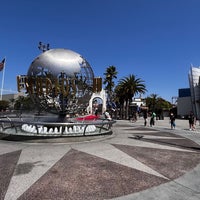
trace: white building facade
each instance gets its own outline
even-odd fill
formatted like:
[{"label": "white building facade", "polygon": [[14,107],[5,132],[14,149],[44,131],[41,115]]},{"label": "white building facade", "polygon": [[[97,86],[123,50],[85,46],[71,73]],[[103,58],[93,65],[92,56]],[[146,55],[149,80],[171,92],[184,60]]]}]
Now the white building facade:
[{"label": "white building facade", "polygon": [[189,76],[189,81],[191,96],[191,100],[192,110],[197,118],[198,119],[200,119],[200,67],[196,68],[198,67],[191,67],[189,73],[188,78]]}]

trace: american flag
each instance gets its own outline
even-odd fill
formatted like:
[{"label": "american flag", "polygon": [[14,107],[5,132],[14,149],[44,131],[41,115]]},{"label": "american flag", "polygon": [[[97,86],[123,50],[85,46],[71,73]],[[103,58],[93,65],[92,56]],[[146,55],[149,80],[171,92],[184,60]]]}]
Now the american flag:
[{"label": "american flag", "polygon": [[0,71],[2,71],[4,67],[5,63],[5,57],[0,63]]}]

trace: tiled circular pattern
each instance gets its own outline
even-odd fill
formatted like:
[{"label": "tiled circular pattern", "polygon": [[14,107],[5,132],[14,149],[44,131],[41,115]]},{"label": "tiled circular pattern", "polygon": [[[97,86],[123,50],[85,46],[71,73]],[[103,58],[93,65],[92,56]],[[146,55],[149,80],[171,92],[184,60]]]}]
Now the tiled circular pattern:
[{"label": "tiled circular pattern", "polygon": [[[192,141],[174,134],[151,129],[135,128],[128,126],[119,126],[117,123],[114,128],[117,134],[113,137],[102,141],[65,144],[41,144],[0,141],[0,199],[11,200],[19,199],[20,200],[42,200],[40,199],[57,200],[63,199],[70,200],[83,200],[110,199],[134,193],[169,182],[183,175],[195,167],[200,163],[200,146]],[[135,138],[136,135],[145,136],[139,140]]]}]

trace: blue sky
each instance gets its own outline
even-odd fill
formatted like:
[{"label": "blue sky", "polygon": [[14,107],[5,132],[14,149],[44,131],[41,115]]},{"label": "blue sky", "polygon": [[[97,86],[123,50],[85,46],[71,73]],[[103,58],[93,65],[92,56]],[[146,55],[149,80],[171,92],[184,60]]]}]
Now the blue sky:
[{"label": "blue sky", "polygon": [[[200,66],[200,0],[59,0],[55,1],[43,0],[28,1],[26,0],[7,0],[1,2],[0,22],[1,26],[0,35],[0,59],[6,58],[5,78],[4,89],[15,91],[17,90],[16,81],[16,76],[26,74],[31,62],[41,53],[38,48],[39,41],[50,44],[50,48],[64,48],[72,50],[82,55],[89,62],[93,69],[95,76],[99,76],[103,77],[107,67],[113,65],[115,66],[118,72],[118,80],[133,74],[138,78],[144,80],[148,91],[143,97],[146,97],[153,93],[165,99],[171,101],[172,96],[178,96],[178,88],[189,88],[188,74],[191,64],[196,67]],[[2,80],[2,71],[0,77]]]}]

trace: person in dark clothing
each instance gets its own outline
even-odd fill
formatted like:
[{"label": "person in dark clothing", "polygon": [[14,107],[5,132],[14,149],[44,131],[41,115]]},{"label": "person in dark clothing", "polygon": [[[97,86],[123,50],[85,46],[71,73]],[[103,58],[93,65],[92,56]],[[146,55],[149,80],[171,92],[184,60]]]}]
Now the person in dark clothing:
[{"label": "person in dark clothing", "polygon": [[148,125],[147,124],[147,120],[148,116],[147,110],[144,110],[143,114],[144,122],[144,126]]},{"label": "person in dark clothing", "polygon": [[156,115],[155,112],[151,112],[153,113],[150,113],[150,118],[151,116],[150,121],[150,125],[151,127],[155,125],[155,119]]},{"label": "person in dark clothing", "polygon": [[98,114],[98,108],[96,108],[95,111],[95,116],[99,115]]},{"label": "person in dark clothing", "polygon": [[173,113],[170,114],[170,119],[171,129],[175,129],[175,117]]},{"label": "person in dark clothing", "polygon": [[196,120],[193,112],[191,111],[188,117],[189,121],[189,130],[195,130],[195,122]]}]

